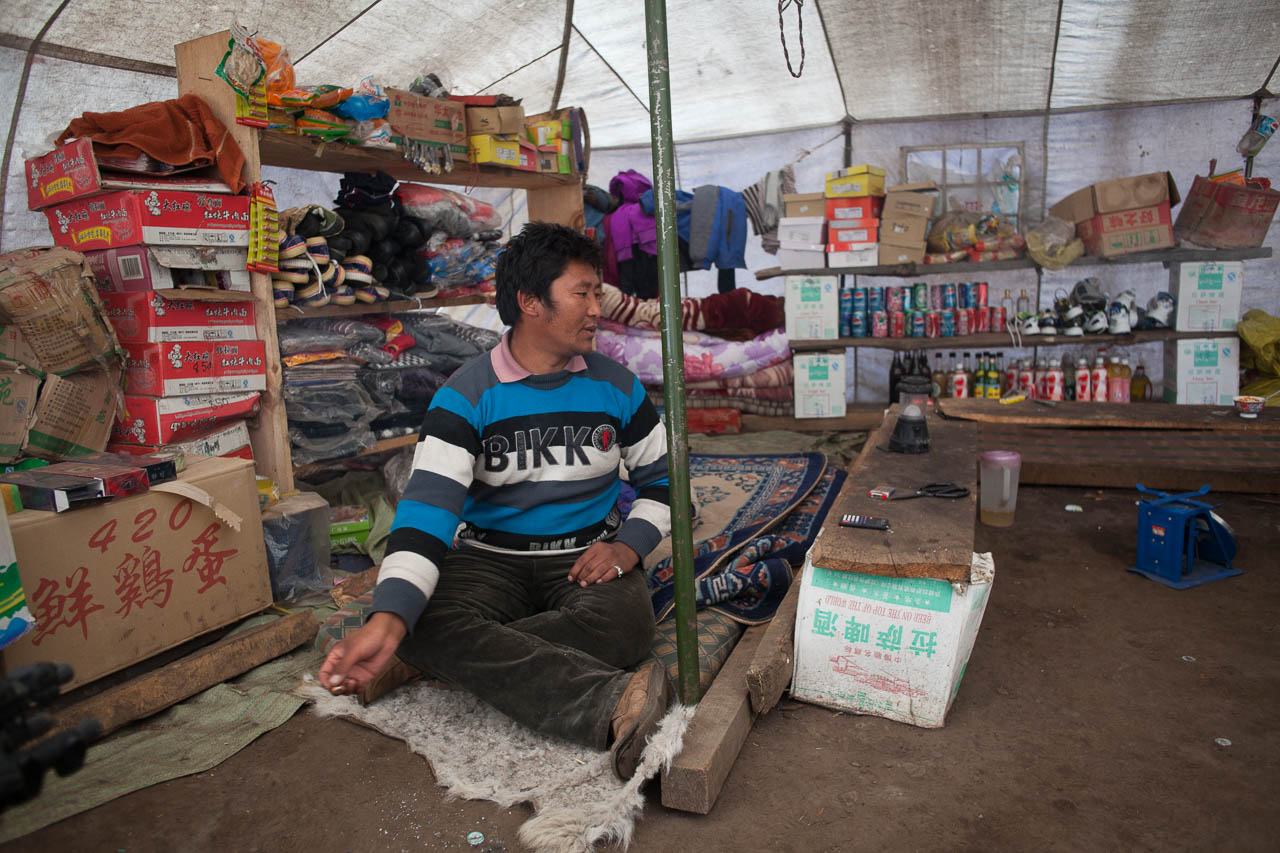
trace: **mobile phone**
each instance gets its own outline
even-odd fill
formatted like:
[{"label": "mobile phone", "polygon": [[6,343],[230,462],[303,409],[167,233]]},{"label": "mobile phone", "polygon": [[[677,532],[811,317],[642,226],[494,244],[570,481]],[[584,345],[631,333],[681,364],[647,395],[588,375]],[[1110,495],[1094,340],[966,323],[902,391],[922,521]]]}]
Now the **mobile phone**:
[{"label": "mobile phone", "polygon": [[839,526],[853,527],[880,530],[889,530],[889,523],[888,519],[854,514],[843,514],[839,522]]}]

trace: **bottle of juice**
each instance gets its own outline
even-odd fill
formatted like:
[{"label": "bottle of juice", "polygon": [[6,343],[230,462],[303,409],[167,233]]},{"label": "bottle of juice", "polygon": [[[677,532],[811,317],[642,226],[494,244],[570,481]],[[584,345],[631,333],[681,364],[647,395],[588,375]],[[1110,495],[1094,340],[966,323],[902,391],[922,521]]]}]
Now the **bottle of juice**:
[{"label": "bottle of juice", "polygon": [[1104,361],[1104,357],[1100,354],[1096,357],[1090,376],[1091,399],[1095,402],[1108,402],[1108,368]]},{"label": "bottle of juice", "polygon": [[1045,388],[1045,379],[1047,368],[1044,359],[1040,358],[1035,360],[1033,371],[1033,377],[1035,392],[1035,397],[1039,399],[1046,399]]},{"label": "bottle of juice", "polygon": [[1019,378],[1019,367],[1017,358],[1010,358],[1006,365],[1003,385],[1002,389],[1004,393],[1010,393],[1017,389]]},{"label": "bottle of juice", "polygon": [[1051,358],[1045,375],[1044,390],[1045,388],[1044,399],[1052,401],[1064,401],[1065,376],[1058,358]]},{"label": "bottle of juice", "polygon": [[931,396],[936,399],[944,396],[944,390],[947,384],[947,375],[943,365],[943,359],[939,357],[933,367],[931,374]]},{"label": "bottle of juice", "polygon": [[1152,387],[1150,381],[1146,375],[1144,366],[1140,363],[1136,368],[1131,381],[1130,390],[1130,400],[1143,401],[1152,399]]},{"label": "bottle of juice", "polygon": [[988,399],[998,399],[1001,395],[1001,387],[1002,371],[1000,362],[1003,360],[1003,353],[996,353],[990,357],[988,364],[988,370],[986,390],[986,395]]},{"label": "bottle of juice", "polygon": [[1077,360],[1075,372],[1075,399],[1078,401],[1089,401],[1092,399],[1091,394],[1091,375],[1087,359],[1082,356]]},{"label": "bottle of juice", "polygon": [[956,360],[951,376],[949,384],[952,397],[961,399],[969,397],[969,377],[961,361]]},{"label": "bottle of juice", "polygon": [[1112,361],[1115,368],[1115,378],[1108,381],[1113,384],[1110,389],[1110,397],[1113,402],[1126,403],[1130,402],[1130,391],[1131,371],[1127,364],[1127,358],[1121,358],[1113,357]]},{"label": "bottle of juice", "polygon": [[1025,358],[1021,360],[1018,377],[1017,390],[1026,395],[1028,399],[1034,399],[1036,390],[1035,386],[1034,373],[1032,368],[1030,359]]},{"label": "bottle of juice", "polygon": [[1108,402],[1117,403],[1123,402],[1122,395],[1122,377],[1123,375],[1119,357],[1112,355],[1107,366]]}]

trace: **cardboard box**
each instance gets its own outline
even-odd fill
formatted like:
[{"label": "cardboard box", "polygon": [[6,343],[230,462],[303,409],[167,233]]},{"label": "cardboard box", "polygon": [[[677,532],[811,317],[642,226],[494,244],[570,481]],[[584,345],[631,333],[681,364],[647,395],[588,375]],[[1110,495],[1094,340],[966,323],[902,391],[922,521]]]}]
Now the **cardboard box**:
[{"label": "cardboard box", "polygon": [[565,119],[545,119],[541,120],[530,120],[525,129],[525,137],[536,146],[547,145],[559,140],[568,139],[571,135],[571,126],[569,121]]},{"label": "cardboard box", "polygon": [[220,180],[208,177],[164,177],[103,171],[94,155],[92,143],[89,139],[78,139],[56,148],[47,154],[27,159],[25,165],[29,209],[38,210],[59,203],[115,190],[173,189],[197,192],[230,193],[230,187]]},{"label": "cardboard box", "polygon": [[780,245],[777,255],[780,270],[791,270],[818,269],[826,266],[825,244],[780,243]]},{"label": "cardboard box", "polygon": [[883,196],[885,184],[885,169],[878,167],[863,164],[849,167],[827,174],[824,195],[828,198],[867,196]]},{"label": "cardboard box", "polygon": [[832,243],[827,245],[827,263],[830,268],[837,268],[877,266],[879,258],[879,243]]},{"label": "cardboard box", "polygon": [[1237,261],[1220,263],[1184,263],[1171,265],[1169,273],[1170,282],[1169,291],[1176,299],[1175,329],[1179,331],[1214,331],[1235,329],[1239,320],[1243,282],[1243,263]]},{"label": "cardboard box", "polygon": [[165,190],[119,191],[58,204],[44,210],[55,244],[80,252],[141,244],[173,246],[226,246],[249,247],[249,199],[245,196]]},{"label": "cardboard box", "polygon": [[52,472],[49,466],[0,474],[0,482],[18,489],[22,508],[57,513],[84,506],[105,498],[103,484],[100,480]]},{"label": "cardboard box", "polygon": [[794,353],[794,415],[797,419],[812,418],[843,417],[846,413],[845,356],[842,350],[826,353]]},{"label": "cardboard box", "polygon": [[[928,192],[906,191],[895,186],[888,191],[884,203],[882,218],[886,219],[891,218],[913,217],[927,219],[933,217],[938,196],[936,192]],[[926,182],[922,184],[902,185],[915,187],[922,186],[933,186],[933,182]]]},{"label": "cardboard box", "polygon": [[[62,689],[70,690],[265,608],[272,602],[252,462],[207,458],[193,461],[177,483],[162,484],[141,495],[110,501],[62,515],[24,510],[9,519],[30,610],[38,627],[3,651],[3,664],[7,671],[24,664],[51,660],[72,665],[76,677]],[[190,494],[175,492],[180,485]]]},{"label": "cardboard box", "polygon": [[[518,169],[527,167],[522,166],[523,157],[532,156],[536,166],[536,150],[531,144],[514,136],[499,136],[487,134],[468,137],[468,143],[471,161],[477,163],[491,163]],[[535,151],[533,155],[521,153],[531,151]]]},{"label": "cardboard box", "polygon": [[250,275],[246,268],[247,250],[234,248],[202,246],[184,247],[153,247],[138,245],[134,246],[84,252],[84,256],[93,272],[100,292],[127,292],[190,287],[203,287],[243,292],[250,292]]},{"label": "cardboard box", "polygon": [[558,145],[548,145],[535,148],[536,154],[537,171],[544,173],[559,173],[561,164],[560,150]]},{"label": "cardboard box", "polygon": [[878,219],[881,215],[884,198],[873,196],[830,199],[825,199],[824,208],[825,216],[829,222],[835,222],[839,220],[853,220]]},{"label": "cardboard box", "polygon": [[114,442],[107,445],[108,451],[135,455],[171,453],[190,455],[253,459],[249,433],[246,422],[239,420],[182,440],[161,444],[143,445]]},{"label": "cardboard box", "polygon": [[802,572],[794,638],[792,698],[826,707],[878,716],[926,728],[942,728],[967,667],[994,581],[995,568],[990,554],[973,554],[969,583],[954,583],[938,579],[874,576],[832,570],[813,565],[807,557]]},{"label": "cardboard box", "polygon": [[0,461],[9,462],[17,460],[25,443],[28,431],[34,418],[40,379],[29,372],[5,368],[0,370]]},{"label": "cardboard box", "polygon": [[248,340],[256,339],[254,304],[251,295],[220,291],[186,290],[158,290],[154,291],[102,294],[105,311],[122,343],[145,343]]},{"label": "cardboard box", "polygon": [[26,250],[0,255],[0,322],[13,325],[22,338],[9,333],[0,343],[6,360],[16,361],[39,373],[67,374],[95,364],[104,364],[115,360],[119,346],[115,333],[105,318],[92,272],[80,255],[62,248],[49,250]]},{"label": "cardboard box", "polygon": [[777,231],[777,237],[780,243],[797,243],[811,245],[826,243],[826,220],[821,216],[809,216],[807,217],[784,217],[780,218]]},{"label": "cardboard box", "polygon": [[834,276],[786,276],[784,280],[784,300],[786,333],[789,340],[834,339],[838,337],[839,304],[838,279]]},{"label": "cardboard box", "polygon": [[468,136],[486,134],[522,134],[524,130],[525,114],[522,106],[495,106],[491,107],[467,107],[465,111],[466,132]]},{"label": "cardboard box", "polygon": [[923,264],[926,251],[924,244],[914,248],[891,245],[893,244],[881,243],[878,249],[878,265],[885,266],[904,264]]},{"label": "cardboard box", "polygon": [[800,217],[825,216],[825,198],[822,192],[817,193],[789,194],[783,194],[784,212],[785,217]]},{"label": "cardboard box", "polygon": [[256,391],[233,394],[214,394],[159,398],[129,394],[124,397],[125,412],[115,423],[111,435],[114,441],[143,445],[159,445],[198,435],[220,422],[244,419],[257,413],[260,395]]},{"label": "cardboard box", "polygon": [[1263,244],[1280,201],[1280,191],[1253,189],[1238,185],[1211,181],[1197,175],[1173,227],[1173,233],[1180,239],[1203,246],[1226,249],[1256,247]]},{"label": "cardboard box", "polygon": [[1239,339],[1234,337],[1225,338],[1187,339],[1164,341],[1163,399],[1167,403],[1232,406],[1234,397],[1239,394]]},{"label": "cardboard box", "polygon": [[874,243],[878,241],[881,221],[877,219],[862,219],[858,220],[847,219],[834,221],[829,228],[829,242],[833,244],[853,244]]},{"label": "cardboard box", "polygon": [[0,368],[29,371],[39,376],[43,376],[45,372],[39,369],[39,359],[22,334],[14,324],[0,326]]},{"label": "cardboard box", "polygon": [[1138,176],[1102,181],[1083,188],[1050,207],[1049,212],[1055,217],[1077,224],[1092,218],[1098,214],[1125,211],[1147,207],[1154,207],[1166,201],[1170,206],[1177,204],[1180,198],[1172,176],[1169,172],[1156,172]]},{"label": "cardboard box", "polygon": [[1115,212],[1102,213],[1077,224],[1077,234],[1082,239],[1087,254],[1100,257],[1108,257],[1141,251],[1172,247],[1174,243],[1171,225],[1169,202],[1163,202],[1158,205]]},{"label": "cardboard box", "polygon": [[880,223],[880,242],[892,245],[913,248],[925,246],[927,237],[929,220],[921,217],[896,213],[882,219]]},{"label": "cardboard box", "polygon": [[246,341],[158,343],[152,344],[125,344],[125,389],[128,394],[167,397],[266,390],[266,354],[263,340]]},{"label": "cardboard box", "polygon": [[402,146],[406,139],[437,147],[447,147],[452,153],[455,160],[466,162],[468,158],[466,125],[464,104],[455,101],[434,99],[397,89],[387,87],[386,92],[390,105],[387,117],[393,131],[393,141]]},{"label": "cardboard box", "polygon": [[110,435],[112,425],[122,405],[121,376],[118,368],[107,370],[86,370],[65,376],[49,375],[42,386],[24,448],[27,454],[51,460],[60,460],[103,450]]}]

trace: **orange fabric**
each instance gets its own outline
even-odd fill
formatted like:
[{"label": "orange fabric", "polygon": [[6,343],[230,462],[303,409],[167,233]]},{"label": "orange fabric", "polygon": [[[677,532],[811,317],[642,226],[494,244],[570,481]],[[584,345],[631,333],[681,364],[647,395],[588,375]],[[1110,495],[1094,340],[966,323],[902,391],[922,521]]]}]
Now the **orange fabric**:
[{"label": "orange fabric", "polygon": [[237,194],[247,186],[243,176],[244,156],[226,128],[199,97],[189,94],[174,100],[152,102],[118,112],[84,114],[70,123],[57,139],[59,145],[72,138],[89,138],[94,144],[95,150],[106,156],[136,157],[144,153],[161,162],[175,166],[216,164],[220,177]]}]

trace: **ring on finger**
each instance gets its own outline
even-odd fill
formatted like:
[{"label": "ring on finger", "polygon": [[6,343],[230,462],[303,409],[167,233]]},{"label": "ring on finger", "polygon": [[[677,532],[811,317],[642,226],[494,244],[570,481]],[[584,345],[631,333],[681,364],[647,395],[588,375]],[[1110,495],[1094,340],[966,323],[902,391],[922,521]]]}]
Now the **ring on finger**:
[{"label": "ring on finger", "polygon": [[622,578],[624,573],[624,572],[620,565],[614,564],[612,567],[617,573],[618,578]]}]

